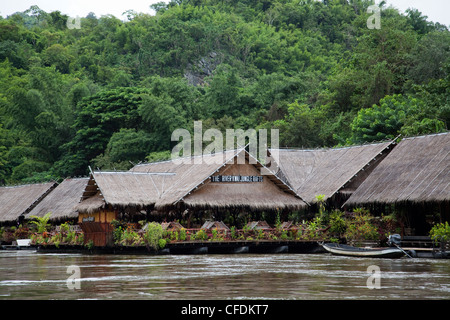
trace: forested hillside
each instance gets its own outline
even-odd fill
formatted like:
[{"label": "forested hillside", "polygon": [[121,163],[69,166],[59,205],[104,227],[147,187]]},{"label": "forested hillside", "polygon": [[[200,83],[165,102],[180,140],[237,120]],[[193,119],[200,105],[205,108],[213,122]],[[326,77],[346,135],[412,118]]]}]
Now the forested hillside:
[{"label": "forested hillside", "polygon": [[24,183],[87,174],[89,165],[106,169],[128,169],[133,162],[157,159],[166,156],[173,146],[170,133],[177,128],[192,129],[194,120],[203,120],[203,128],[276,128],[280,129],[280,146],[299,147],[315,147],[353,144],[393,138],[399,134],[406,136],[446,131],[450,122],[449,82],[450,62],[450,34],[446,26],[431,22],[415,9],[401,14],[387,4],[381,6],[381,29],[369,29],[367,9],[373,2],[364,0],[241,0],[180,0],[153,5],[155,16],[128,10],[126,22],[112,16],[96,17],[94,13],[82,18],[79,29],[67,27],[67,16],[59,12],[45,12],[35,6],[24,12],[0,18],[0,184]]}]

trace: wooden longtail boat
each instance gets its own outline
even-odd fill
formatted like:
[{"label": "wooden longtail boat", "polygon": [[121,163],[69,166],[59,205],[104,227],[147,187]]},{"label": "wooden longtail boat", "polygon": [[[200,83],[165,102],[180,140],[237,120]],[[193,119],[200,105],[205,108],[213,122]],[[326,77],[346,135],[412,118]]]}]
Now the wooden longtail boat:
[{"label": "wooden longtail boat", "polygon": [[405,255],[404,251],[398,248],[360,248],[342,244],[331,243],[322,244],[322,247],[329,252],[335,255],[347,256],[354,257],[377,258],[399,258]]}]

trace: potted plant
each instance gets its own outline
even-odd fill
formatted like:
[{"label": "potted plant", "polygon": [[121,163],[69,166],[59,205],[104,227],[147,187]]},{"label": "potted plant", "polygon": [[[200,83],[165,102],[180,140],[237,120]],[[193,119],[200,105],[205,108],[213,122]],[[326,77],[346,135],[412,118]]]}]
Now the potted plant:
[{"label": "potted plant", "polygon": [[354,212],[355,213],[354,217],[347,220],[347,226],[345,236],[347,240],[351,245],[362,246],[379,246],[379,234],[377,228],[371,221],[373,217],[370,214],[367,210],[361,209],[355,209]]},{"label": "potted plant", "polygon": [[440,247],[441,251],[445,251],[445,246],[449,244],[450,238],[450,226],[447,221],[444,223],[439,223],[433,226],[429,234],[431,238],[436,244],[441,246]]}]

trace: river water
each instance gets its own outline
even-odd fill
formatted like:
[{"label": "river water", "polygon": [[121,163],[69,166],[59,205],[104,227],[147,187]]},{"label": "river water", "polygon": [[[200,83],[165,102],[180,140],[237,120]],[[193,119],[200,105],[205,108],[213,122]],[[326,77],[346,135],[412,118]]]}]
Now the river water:
[{"label": "river water", "polygon": [[149,299],[156,300],[177,299],[202,300],[223,299],[380,299],[426,299],[441,300],[450,298],[450,260],[418,259],[375,259],[338,257],[327,254],[281,254],[199,255],[94,255],[72,254],[45,254],[32,251],[0,251],[0,300],[21,299],[111,299],[130,300]]}]

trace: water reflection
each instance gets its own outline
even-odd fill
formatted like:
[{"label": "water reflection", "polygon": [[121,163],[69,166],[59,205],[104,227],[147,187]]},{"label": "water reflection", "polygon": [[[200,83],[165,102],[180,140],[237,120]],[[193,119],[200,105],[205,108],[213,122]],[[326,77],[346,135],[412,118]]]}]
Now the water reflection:
[{"label": "water reflection", "polygon": [[[331,256],[327,254],[313,255],[288,254],[268,255],[243,254],[239,255],[208,255],[140,256],[60,254],[40,254],[30,251],[2,251],[0,255],[0,299],[202,299],[382,299],[450,299],[450,260],[402,259],[393,260],[385,259],[356,259]],[[379,265],[381,272],[381,288],[371,290],[367,288],[366,282],[369,276],[366,269],[371,265]],[[71,274],[66,272],[69,265],[76,265],[80,267],[81,275],[81,290],[72,290],[67,287],[67,280]]]}]

